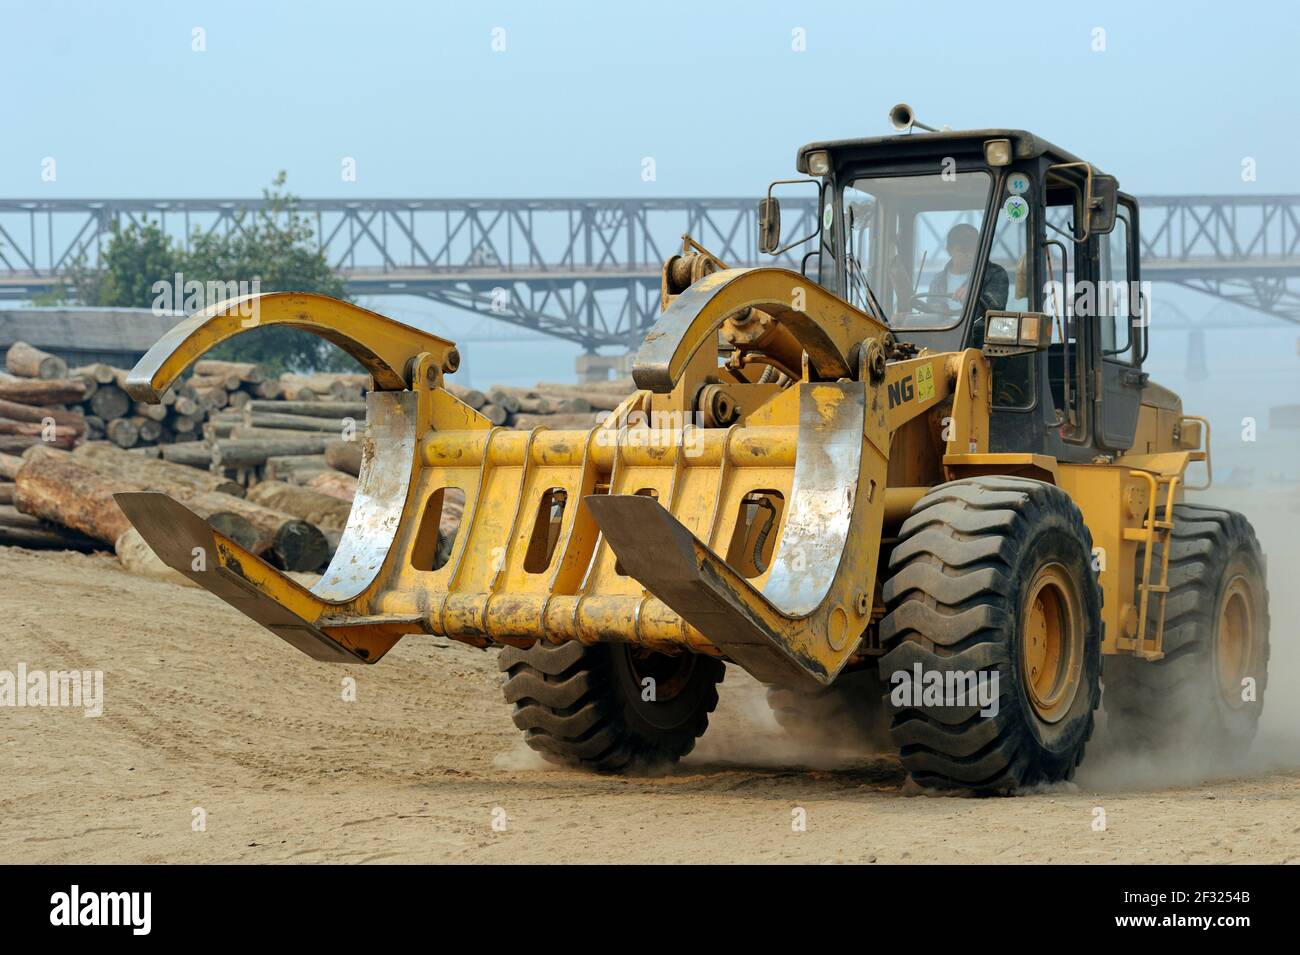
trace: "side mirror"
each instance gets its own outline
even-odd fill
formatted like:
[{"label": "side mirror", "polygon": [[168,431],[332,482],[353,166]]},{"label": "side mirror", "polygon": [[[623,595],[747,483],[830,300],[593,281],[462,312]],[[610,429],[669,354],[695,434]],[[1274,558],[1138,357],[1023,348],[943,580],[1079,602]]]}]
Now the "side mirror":
[{"label": "side mirror", "polygon": [[769,254],[773,253],[779,248],[781,231],[780,216],[780,205],[778,199],[769,196],[759,200],[758,213],[758,247],[761,252]]},{"label": "side mirror", "polygon": [[1118,182],[1115,177],[1107,175],[1093,175],[1091,183],[1090,207],[1088,213],[1089,232],[1093,234],[1108,234],[1113,230],[1116,221],[1118,200]]}]

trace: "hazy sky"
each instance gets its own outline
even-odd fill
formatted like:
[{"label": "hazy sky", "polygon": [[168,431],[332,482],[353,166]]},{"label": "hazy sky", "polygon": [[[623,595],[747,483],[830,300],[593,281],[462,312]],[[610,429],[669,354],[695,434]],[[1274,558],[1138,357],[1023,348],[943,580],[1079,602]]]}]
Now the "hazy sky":
[{"label": "hazy sky", "polygon": [[[1300,141],[1300,86],[1295,75],[1300,16],[1294,4],[1281,2],[1025,4],[943,3],[588,3],[22,2],[0,0],[0,71],[5,103],[0,131],[0,193],[10,197],[255,196],[281,168],[298,195],[423,197],[760,195],[769,180],[792,175],[795,147],[815,139],[886,133],[888,107],[904,99],[928,122],[958,127],[1025,127],[1096,163],[1136,194],[1300,192],[1293,175]],[[1265,330],[1212,332],[1208,341],[1209,380],[1186,380],[1187,333],[1158,335],[1151,366],[1167,383],[1213,395],[1225,428],[1236,428],[1237,398],[1252,406],[1296,400],[1294,330],[1280,324]],[[402,320],[438,327],[461,342],[467,358],[458,377],[478,385],[570,378],[577,349],[407,297],[372,304]],[[1167,291],[1193,318],[1222,307],[1195,292]],[[45,157],[56,159],[57,181],[40,180]],[[341,179],[344,157],[356,160],[357,182]],[[1242,161],[1255,160],[1256,182],[1242,181]],[[644,158],[655,160],[656,181],[641,178]],[[194,51],[196,27],[207,50]],[[795,52],[798,29],[807,49]]]},{"label": "hazy sky", "polygon": [[[282,167],[299,195],[449,196],[758,194],[771,178],[792,174],[794,148],[808,140],[888,132],[886,112],[898,100],[911,102],[922,119],[959,127],[1026,127],[1099,164],[1135,193],[1293,191],[1299,97],[1294,71],[1300,17],[1293,4],[1105,3],[1074,4],[892,3],[656,3],[175,2],[0,2],[0,77],[5,91],[0,150],[0,191],[9,196],[252,196]],[[1256,159],[1258,181],[1242,183],[1241,160]],[[342,158],[357,160],[357,182],[341,181]],[[57,160],[57,182],[40,181],[44,157]],[[641,180],[644,157],[656,159],[657,181]],[[195,53],[193,29],[202,28],[206,51]],[[807,50],[796,53],[794,30],[803,30]]]}]

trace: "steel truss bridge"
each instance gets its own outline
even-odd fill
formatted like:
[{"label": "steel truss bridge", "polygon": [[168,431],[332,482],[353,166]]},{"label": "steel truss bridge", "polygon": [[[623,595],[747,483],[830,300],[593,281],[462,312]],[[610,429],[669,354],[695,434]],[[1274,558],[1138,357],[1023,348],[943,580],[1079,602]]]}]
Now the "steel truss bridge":
[{"label": "steel truss bridge", "polygon": [[[588,350],[636,344],[657,313],[660,266],[687,232],[730,265],[760,264],[756,244],[756,201],[746,198],[614,199],[301,199],[296,206],[314,226],[314,241],[355,295],[414,295],[578,343]],[[1264,196],[1160,196],[1141,199],[1142,279],[1178,284],[1300,324],[1300,195]],[[236,233],[271,208],[268,200],[218,199],[34,200],[0,200],[0,298],[28,299],[59,284],[79,261],[92,268],[115,228],[152,221],[187,247],[194,233]],[[783,232],[790,238],[814,231],[813,203],[785,202]],[[798,268],[789,256],[778,264]]]}]

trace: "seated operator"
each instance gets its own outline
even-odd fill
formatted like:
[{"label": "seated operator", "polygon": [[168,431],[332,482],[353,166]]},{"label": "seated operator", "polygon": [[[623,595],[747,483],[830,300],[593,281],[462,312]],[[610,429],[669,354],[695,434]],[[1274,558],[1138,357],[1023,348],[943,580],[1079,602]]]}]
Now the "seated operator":
[{"label": "seated operator", "polygon": [[[972,225],[958,223],[949,232],[945,243],[951,259],[931,284],[930,291],[936,298],[949,293],[955,302],[964,303],[970,285],[971,273],[978,251],[979,233]],[[1032,358],[1029,354],[999,358],[992,366],[994,404],[1000,406],[1023,407],[1028,405],[1032,397]],[[971,328],[969,347],[983,348],[985,312],[1005,310],[1009,295],[1009,278],[1006,269],[989,260],[986,266]]]},{"label": "seated operator", "polygon": [[[979,232],[972,224],[960,223],[950,229],[946,238],[946,246],[950,259],[929,285],[930,298],[949,296],[954,302],[964,303],[969,292],[971,273],[978,254]],[[989,260],[986,266],[976,307],[973,335],[973,347],[981,347],[983,338],[984,314],[987,310],[1002,310],[1006,307],[1009,291],[1009,278],[1006,269]]]}]

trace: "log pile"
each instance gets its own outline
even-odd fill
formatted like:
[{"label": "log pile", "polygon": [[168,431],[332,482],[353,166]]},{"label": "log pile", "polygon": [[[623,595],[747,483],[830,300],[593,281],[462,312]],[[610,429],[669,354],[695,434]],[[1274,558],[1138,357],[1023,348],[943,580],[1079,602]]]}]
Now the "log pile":
[{"label": "log pile", "polygon": [[241,363],[200,361],[194,366],[201,393],[211,400],[220,383],[229,399],[225,407],[213,408],[198,437],[159,448],[165,460],[196,467],[210,468],[249,487],[268,479],[300,484],[327,468],[323,456],[327,443],[346,437],[360,441],[364,432],[366,409],[363,395],[371,383],[368,375],[326,373],[307,375],[287,374],[268,380],[260,367]]},{"label": "log pile", "polygon": [[[365,429],[367,376],[330,374],[268,376],[258,365],[201,359],[157,407],[133,403],[123,389],[126,371],[100,364],[68,369],[58,359],[28,347],[13,346],[0,373],[0,545],[115,550],[124,568],[169,577],[112,500],[117,491],[159,490],[174,497],[232,539],[282,569],[318,571],[327,563],[347,522],[357,487]],[[448,385],[452,394],[499,425],[518,428],[593,428],[635,388],[629,381],[578,386],[542,383],[531,389],[500,386],[481,391]],[[462,518],[463,494],[453,490],[444,502],[441,526],[448,547]]]},{"label": "log pile", "polygon": [[530,389],[506,386],[495,386],[485,391],[464,388],[449,384],[447,388],[453,395],[497,425],[526,429],[541,426],[559,429],[580,429],[593,427],[635,390],[635,385],[628,381],[614,381],[577,386],[543,382]]},{"label": "log pile", "polygon": [[90,440],[107,439],[120,448],[145,447],[197,437],[211,409],[198,393],[191,379],[182,379],[164,395],[160,404],[152,405],[133,401],[124,389],[128,371],[99,363],[72,369],[70,374],[86,385],[86,395],[79,403],[86,426],[86,437]]},{"label": "log pile", "polygon": [[133,402],[123,387],[128,371],[100,363],[69,369],[62,359],[20,341],[9,348],[5,356],[5,371],[0,374],[0,453],[17,453],[38,443],[66,450],[85,440],[106,439],[123,448],[151,445],[198,436],[209,411],[188,381],[182,381],[156,406]]},{"label": "log pile", "polygon": [[[9,455],[0,461],[0,473],[11,477],[14,486],[13,509],[41,523],[40,528],[66,534],[69,547],[98,546],[113,548],[132,527],[112,496],[120,492],[161,491],[185,505],[223,534],[283,570],[318,571],[330,557],[329,542],[320,527],[276,506],[228,493],[229,485],[217,475],[129,452],[107,443],[89,443],[70,453],[42,445],[31,446],[19,460]],[[341,503],[330,497],[330,508]]]},{"label": "log pile", "polygon": [[237,411],[253,399],[271,399],[281,396],[280,382],[269,376],[260,365],[253,363],[203,359],[194,364],[190,381],[207,407],[214,412],[229,408]]},{"label": "log pile", "polygon": [[[202,360],[155,405],[135,404],[125,391],[126,370],[100,364],[71,369],[58,357],[21,343],[8,349],[0,376],[0,545],[116,550],[124,567],[157,574],[158,563],[112,499],[117,492],[156,490],[175,498],[243,547],[288,571],[320,571],[328,561],[350,511],[356,476],[330,468],[324,454],[326,444],[364,430],[366,375],[267,376],[257,364]],[[322,489],[305,486],[308,479],[323,478]]]},{"label": "log pile", "polygon": [[[346,418],[364,423],[364,395],[370,377],[356,374],[268,375],[259,364],[202,359],[153,406],[131,400],[124,386],[129,371],[100,363],[69,369],[62,359],[20,341],[8,349],[0,379],[0,453],[17,454],[39,442],[65,451],[84,441],[106,440],[122,449],[142,449],[157,457],[162,446],[179,445],[167,458],[189,465],[220,468],[247,484],[259,479],[266,457],[278,449],[259,447],[263,441],[287,438],[278,450],[288,454],[321,453],[328,437],[340,434]],[[258,441],[258,448],[238,443],[216,449],[215,440]]]},{"label": "log pile", "polygon": [[263,395],[262,397],[282,397],[287,400],[312,402],[325,401],[359,402],[370,386],[369,376],[364,374],[332,373],[303,374],[285,373],[278,378],[279,395]]},{"label": "log pile", "polygon": [[[39,443],[66,450],[84,441],[106,440],[123,449],[135,448],[173,462],[217,471],[247,487],[266,479],[301,483],[323,470],[319,460],[332,440],[359,438],[365,421],[364,395],[371,382],[364,374],[327,373],[270,375],[255,363],[202,359],[155,406],[132,401],[124,387],[128,371],[99,363],[70,369],[61,359],[21,342],[10,347],[0,379],[0,453],[14,454]],[[519,428],[589,428],[599,423],[632,389],[630,382],[610,382],[580,386],[540,383],[533,389],[497,385],[484,391],[447,385],[451,393],[497,425]],[[355,474],[357,467],[330,463],[330,467]],[[296,466],[291,458],[312,458],[313,465]]]},{"label": "log pile", "polygon": [[45,521],[20,511],[11,504],[0,505],[0,545],[42,549],[91,551],[97,549],[97,542],[79,533]]},{"label": "log pile", "polygon": [[86,399],[89,387],[85,381],[70,375],[64,360],[19,341],[10,347],[5,356],[4,371],[0,371],[0,454],[17,454],[29,447],[42,443],[65,449],[73,447],[87,431],[84,414],[77,405]]}]

